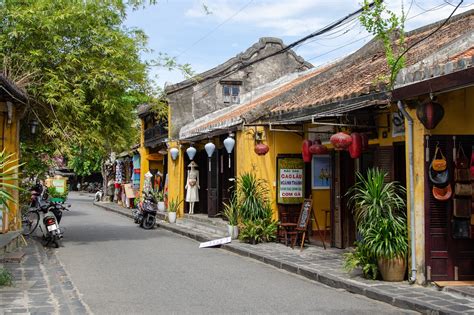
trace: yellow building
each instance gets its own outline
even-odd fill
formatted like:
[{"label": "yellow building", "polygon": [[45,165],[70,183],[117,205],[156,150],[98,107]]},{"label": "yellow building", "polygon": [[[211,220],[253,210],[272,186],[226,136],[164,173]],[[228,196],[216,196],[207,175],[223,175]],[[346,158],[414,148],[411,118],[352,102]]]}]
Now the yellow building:
[{"label": "yellow building", "polygon": [[[27,98],[26,94],[0,73],[0,126],[3,126],[0,130],[1,145],[0,150],[4,150],[8,153],[13,154],[16,159],[20,159],[20,144],[19,140],[20,120],[26,108]],[[3,208],[2,223],[2,227],[0,231],[4,233],[10,230],[17,230],[21,224],[20,213],[18,203],[9,203],[9,211],[7,212]],[[12,191],[14,198],[18,201],[18,191]],[[12,184],[18,184],[16,180]]]}]

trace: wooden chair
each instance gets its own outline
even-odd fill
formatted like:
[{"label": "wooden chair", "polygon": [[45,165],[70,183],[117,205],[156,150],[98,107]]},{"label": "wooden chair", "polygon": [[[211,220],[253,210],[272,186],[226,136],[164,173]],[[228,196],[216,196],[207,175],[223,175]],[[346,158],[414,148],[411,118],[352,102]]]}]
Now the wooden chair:
[{"label": "wooden chair", "polygon": [[299,217],[295,227],[292,231],[287,231],[287,236],[289,235],[291,238],[291,247],[293,248],[300,235],[301,235],[301,251],[303,250],[304,242],[305,240],[309,222],[312,214],[312,205],[313,199],[304,199],[301,209]]},{"label": "wooden chair", "polygon": [[297,209],[292,205],[278,205],[279,217],[280,222],[278,226],[277,233],[277,241],[284,242],[287,246],[291,244],[291,240],[289,238],[288,232],[293,230],[296,227],[299,213]]}]

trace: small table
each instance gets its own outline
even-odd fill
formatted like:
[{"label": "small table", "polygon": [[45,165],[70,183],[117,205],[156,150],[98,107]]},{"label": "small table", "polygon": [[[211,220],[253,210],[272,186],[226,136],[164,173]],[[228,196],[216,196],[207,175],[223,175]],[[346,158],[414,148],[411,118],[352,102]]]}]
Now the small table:
[{"label": "small table", "polygon": [[293,243],[291,239],[290,241],[288,238],[289,233],[293,238],[295,233],[293,231],[295,227],[296,229],[297,223],[282,223],[279,225],[282,229],[283,227],[285,241],[285,245],[287,246],[291,243]]}]

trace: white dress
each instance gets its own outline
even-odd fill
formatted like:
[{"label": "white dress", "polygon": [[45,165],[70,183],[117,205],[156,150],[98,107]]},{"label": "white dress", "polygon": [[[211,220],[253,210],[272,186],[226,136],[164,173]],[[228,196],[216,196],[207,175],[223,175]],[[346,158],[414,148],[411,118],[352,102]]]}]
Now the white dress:
[{"label": "white dress", "polygon": [[186,196],[185,201],[188,202],[199,202],[199,171],[194,169],[190,169],[192,170],[188,170],[188,172],[186,184]]}]

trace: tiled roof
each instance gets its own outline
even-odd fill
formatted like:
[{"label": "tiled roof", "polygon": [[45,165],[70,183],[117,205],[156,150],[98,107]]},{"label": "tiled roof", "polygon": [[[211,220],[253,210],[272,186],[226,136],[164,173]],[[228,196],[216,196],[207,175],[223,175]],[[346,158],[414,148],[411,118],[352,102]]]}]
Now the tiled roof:
[{"label": "tiled roof", "polygon": [[[4,87],[8,92],[9,96],[12,96],[17,99],[23,102],[26,102],[28,98],[26,93],[25,91],[21,89],[11,81],[2,74],[0,74],[0,85]],[[6,92],[0,90],[0,93]]]},{"label": "tiled roof", "polygon": [[[244,119],[248,123],[262,118],[270,120],[285,116],[298,117],[301,111],[316,108],[324,105],[328,106],[352,99],[358,98],[369,95],[375,95],[382,101],[386,101],[389,97],[385,91],[385,85],[382,81],[387,79],[390,72],[385,60],[384,49],[380,41],[373,40],[356,52],[332,64],[303,76],[297,78],[263,95],[255,101],[234,108],[223,113],[214,113],[206,118],[183,127],[183,136],[187,137],[215,129],[224,128],[241,123]],[[474,31],[474,9],[455,16],[437,32],[411,49],[406,55],[405,66],[410,67],[443,49],[443,48],[472,35]],[[428,35],[444,21],[440,21],[407,33],[405,39],[406,48]]]}]

